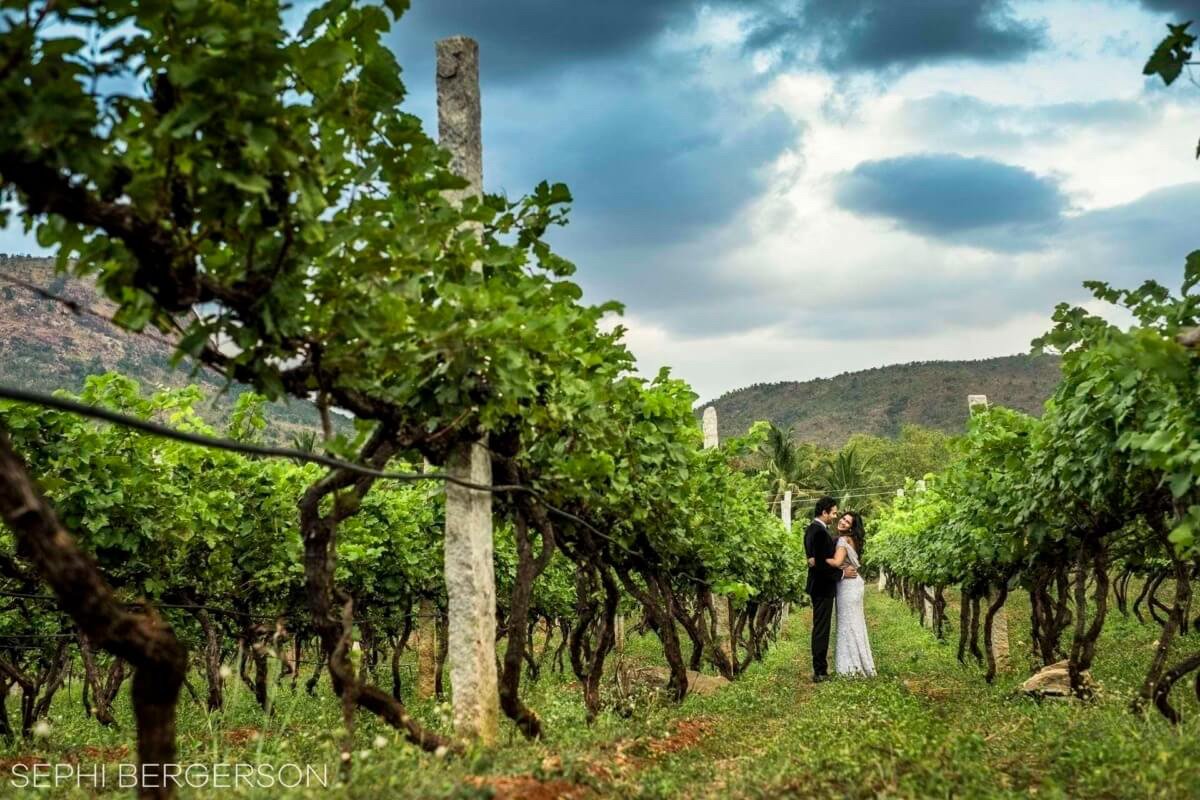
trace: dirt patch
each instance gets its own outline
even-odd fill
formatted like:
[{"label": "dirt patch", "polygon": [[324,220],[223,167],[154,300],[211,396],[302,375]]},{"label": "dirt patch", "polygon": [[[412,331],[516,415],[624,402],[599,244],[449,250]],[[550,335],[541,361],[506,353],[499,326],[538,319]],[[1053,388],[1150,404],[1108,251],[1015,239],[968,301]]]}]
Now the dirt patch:
[{"label": "dirt patch", "polygon": [[238,746],[242,746],[261,737],[261,732],[256,728],[251,726],[247,726],[230,730],[225,733],[225,738],[231,745]]},{"label": "dirt patch", "polygon": [[716,722],[710,719],[698,718],[681,720],[675,723],[674,731],[667,737],[630,740],[619,740],[612,745],[613,751],[608,763],[592,762],[588,768],[589,774],[600,781],[610,782],[618,775],[627,775],[641,770],[654,760],[698,745],[716,729]]},{"label": "dirt patch", "polygon": [[11,772],[13,768],[17,766],[32,767],[38,764],[45,764],[50,762],[40,756],[34,755],[26,755],[13,758],[0,760],[0,772]]},{"label": "dirt patch", "polygon": [[952,689],[917,680],[907,679],[902,681],[905,688],[911,693],[932,701],[939,702],[944,702],[952,697],[955,693]]},{"label": "dirt patch", "polygon": [[587,788],[564,779],[542,780],[530,775],[523,776],[479,776],[468,778],[467,782],[476,788],[490,790],[495,800],[576,800],[587,797],[590,793]]},{"label": "dirt patch", "polygon": [[680,751],[697,745],[715,729],[715,724],[712,720],[704,719],[683,720],[677,723],[675,733],[664,739],[652,740],[648,746],[654,757],[659,757]]},{"label": "dirt patch", "polygon": [[80,752],[83,758],[90,762],[117,762],[122,761],[128,757],[130,753],[130,749],[128,746],[106,747],[86,746]]}]

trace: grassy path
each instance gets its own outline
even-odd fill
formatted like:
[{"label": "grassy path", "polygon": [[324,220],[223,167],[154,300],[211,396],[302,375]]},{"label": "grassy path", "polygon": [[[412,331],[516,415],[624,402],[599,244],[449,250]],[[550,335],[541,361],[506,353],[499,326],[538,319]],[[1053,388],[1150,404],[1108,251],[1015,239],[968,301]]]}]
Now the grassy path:
[{"label": "grassy path", "polygon": [[[1200,797],[1200,730],[1195,699],[1187,701],[1188,722],[1178,734],[1158,719],[1136,720],[1125,709],[1148,653],[1155,629],[1117,619],[1108,627],[1095,674],[1101,685],[1101,699],[1092,705],[1013,698],[1012,691],[1021,678],[1014,672],[988,688],[978,671],[958,665],[952,645],[936,643],[899,602],[873,592],[868,595],[867,613],[880,676],[871,680],[837,680],[817,686],[808,682],[807,615],[801,615],[761,668],[718,696],[692,700],[686,711],[713,721],[716,727],[699,745],[662,758],[638,775],[638,785],[621,788],[645,797],[879,797]],[[1018,618],[1018,607],[1012,610],[1014,657],[1029,638]],[[1200,646],[1195,635],[1187,645]]]},{"label": "grassy path", "polygon": [[[837,680],[813,686],[807,651],[808,613],[796,613],[778,644],[737,682],[708,697],[690,696],[680,707],[648,696],[632,699],[630,715],[606,711],[592,727],[585,725],[578,690],[567,677],[549,674],[530,686],[529,701],[547,721],[547,740],[530,745],[509,729],[500,748],[463,759],[439,759],[419,753],[372,719],[359,716],[353,782],[291,790],[251,788],[182,791],[183,798],[375,798],[379,797],[520,798],[888,797],[913,798],[1200,797],[1200,708],[1187,685],[1176,692],[1187,721],[1175,732],[1155,715],[1136,720],[1125,709],[1149,656],[1157,628],[1113,618],[1102,640],[1095,675],[1100,687],[1099,701],[1089,705],[1015,698],[1012,691],[1026,671],[1021,667],[989,688],[977,668],[958,665],[951,643],[937,643],[897,601],[869,591],[866,610],[880,676],[869,680]],[[180,762],[211,764],[218,761],[328,765],[331,783],[337,776],[338,709],[324,685],[315,700],[302,691],[277,690],[275,715],[264,718],[246,689],[234,684],[225,718],[211,718],[186,699],[180,709]],[[104,730],[81,716],[77,696],[62,694],[49,739],[0,751],[0,762],[35,758],[51,763],[127,760],[133,732],[126,702],[118,704],[119,730]],[[93,790],[14,790],[7,771],[0,775],[0,797],[95,797]],[[1028,624],[1017,599],[1010,611],[1014,659],[1027,651]],[[626,658],[635,663],[660,660],[655,639],[631,639]],[[446,726],[446,707],[426,703],[413,710],[435,726]],[[1200,635],[1180,644],[1180,651],[1200,649]],[[102,796],[123,797],[129,793],[112,788]]]}]

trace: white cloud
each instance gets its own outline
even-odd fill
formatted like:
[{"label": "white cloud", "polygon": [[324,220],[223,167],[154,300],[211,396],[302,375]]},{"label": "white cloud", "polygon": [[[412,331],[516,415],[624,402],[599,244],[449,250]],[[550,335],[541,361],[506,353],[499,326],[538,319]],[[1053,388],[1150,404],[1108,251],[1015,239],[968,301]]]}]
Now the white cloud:
[{"label": "white cloud", "polygon": [[[1200,93],[1188,84],[1158,92],[1140,75],[1144,59],[1162,33],[1157,18],[1126,2],[1039,2],[1018,4],[1018,13],[1046,18],[1050,48],[1023,61],[999,64],[949,63],[915,69],[894,79],[844,79],[811,69],[776,75],[756,101],[776,104],[804,128],[798,147],[777,160],[771,189],[725,224],[710,229],[687,246],[709,254],[707,283],[725,286],[714,311],[692,298],[686,308],[657,297],[653,307],[631,302],[630,344],[648,372],[670,363],[706,398],[752,382],[802,379],[911,360],[973,358],[1027,351],[1031,339],[1049,328],[1052,308],[1059,301],[1084,302],[1089,296],[1079,283],[1092,276],[1131,286],[1150,276],[1175,286],[1188,244],[1179,221],[1163,221],[1165,200],[1139,200],[1149,193],[1198,178],[1193,146],[1200,129],[1194,110]],[[1060,233],[1042,249],[1018,255],[936,241],[901,232],[886,220],[862,219],[837,208],[832,201],[833,177],[864,161],[928,152],[952,152],[995,159],[1056,179],[1072,204]],[[949,130],[911,125],[911,103],[946,94],[962,95],[1008,123],[1010,136],[987,135],[984,118],[974,139],[969,126]],[[1189,190],[1171,196],[1175,202],[1194,203],[1200,194]],[[1195,216],[1195,206],[1177,209],[1181,220]],[[1147,248],[1140,235],[1158,244]]]}]

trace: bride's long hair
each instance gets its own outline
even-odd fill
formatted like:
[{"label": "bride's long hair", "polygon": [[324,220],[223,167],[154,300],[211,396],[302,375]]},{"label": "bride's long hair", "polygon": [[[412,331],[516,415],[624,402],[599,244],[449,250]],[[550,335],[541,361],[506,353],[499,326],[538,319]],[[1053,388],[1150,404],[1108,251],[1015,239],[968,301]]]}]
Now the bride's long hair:
[{"label": "bride's long hair", "polygon": [[843,515],[852,517],[852,525],[845,535],[847,535],[852,539],[855,551],[861,561],[863,557],[865,541],[865,527],[863,522],[862,513],[855,511],[848,511]]}]

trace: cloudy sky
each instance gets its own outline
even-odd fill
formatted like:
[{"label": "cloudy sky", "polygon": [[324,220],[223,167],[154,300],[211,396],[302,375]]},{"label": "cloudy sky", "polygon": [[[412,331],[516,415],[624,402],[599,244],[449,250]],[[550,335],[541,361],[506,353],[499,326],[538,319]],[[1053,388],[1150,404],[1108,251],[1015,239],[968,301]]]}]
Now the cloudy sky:
[{"label": "cloudy sky", "polygon": [[[1199,246],[1200,168],[1193,157],[1200,130],[1200,88],[1184,80],[1167,90],[1140,75],[1167,22],[1200,17],[1200,0],[524,0],[413,0],[413,9],[391,35],[412,95],[412,110],[434,125],[433,40],[462,32],[480,40],[484,102],[485,185],[517,197],[542,179],[567,182],[575,197],[571,226],[552,235],[558,250],[575,261],[588,299],[624,301],[630,344],[647,373],[669,364],[706,398],[755,382],[804,379],[897,362],[991,356],[1026,351],[1059,300],[1085,301],[1080,282],[1093,277],[1131,286],[1151,276],[1177,287],[1185,254]],[[0,236],[0,249],[14,245],[12,232]]]}]

